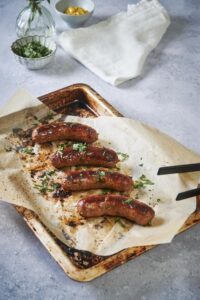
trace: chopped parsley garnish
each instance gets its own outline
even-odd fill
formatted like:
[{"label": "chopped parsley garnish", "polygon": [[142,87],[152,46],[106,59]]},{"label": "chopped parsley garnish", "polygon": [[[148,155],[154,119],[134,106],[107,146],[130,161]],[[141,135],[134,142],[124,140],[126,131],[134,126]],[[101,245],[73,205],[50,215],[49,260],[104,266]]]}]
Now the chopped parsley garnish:
[{"label": "chopped parsley garnish", "polygon": [[62,154],[64,150],[68,145],[68,143],[62,143],[58,145],[57,152],[58,152]]},{"label": "chopped parsley garnish", "polygon": [[42,173],[39,177],[41,180],[39,184],[34,184],[34,187],[40,191],[41,193],[46,194],[46,192],[52,192],[60,188],[60,184],[59,183],[51,182],[51,178],[50,177],[55,174],[56,171],[54,170],[50,170]]},{"label": "chopped parsley garnish", "polygon": [[59,188],[62,186],[58,183],[53,182],[51,185],[52,189],[55,190],[59,189]]},{"label": "chopped parsley garnish", "polygon": [[51,111],[49,111],[46,116],[40,119],[36,116],[34,116],[33,126],[34,125],[36,125],[48,123],[49,120],[53,119],[53,118],[55,114]]},{"label": "chopped parsley garnish", "polygon": [[133,200],[134,199],[128,199],[121,201],[126,204],[132,204]]},{"label": "chopped parsley garnish", "polygon": [[20,152],[31,155],[34,155],[34,151],[32,147],[23,147],[25,148],[21,148]]},{"label": "chopped parsley garnish", "polygon": [[51,111],[50,110],[47,114],[46,119],[50,120],[53,119],[54,113]]},{"label": "chopped parsley garnish", "polygon": [[103,189],[102,192],[103,195],[110,193],[112,191],[109,189]]},{"label": "chopped parsley garnish", "polygon": [[134,182],[134,188],[138,189],[142,189],[146,187],[148,185],[154,185],[154,183],[150,180],[144,175],[144,174],[140,176],[139,179]]},{"label": "chopped parsley garnish", "polygon": [[128,159],[129,157],[129,155],[125,153],[119,152],[117,153],[121,162],[122,162]]},{"label": "chopped parsley garnish", "polygon": [[104,171],[99,171],[98,173],[99,181],[102,181],[104,178],[106,174]]},{"label": "chopped parsley garnish", "polygon": [[40,118],[39,120],[37,116],[34,116],[34,118],[33,125],[37,125],[41,124]]},{"label": "chopped parsley garnish", "polygon": [[34,187],[40,191],[41,193],[45,194],[47,192],[52,192],[53,190],[53,188],[49,188],[48,186],[48,182],[44,180],[40,183],[42,184],[34,184]]},{"label": "chopped parsley garnish", "polygon": [[47,176],[51,176],[55,174],[57,172],[54,170],[49,170],[51,171],[47,171],[45,172]]},{"label": "chopped parsley garnish", "polygon": [[75,145],[74,143],[72,147],[74,151],[75,150],[80,152],[84,152],[87,148],[87,145],[84,143],[75,143]]},{"label": "chopped parsley garnish", "polygon": [[14,53],[20,56],[30,58],[39,58],[47,56],[51,53],[52,53],[52,50],[49,49],[45,46],[40,43],[41,42],[36,41],[32,41],[23,45],[21,44],[13,48]]},{"label": "chopped parsley garnish", "polygon": [[159,197],[157,200],[158,203],[162,201],[161,200]]},{"label": "chopped parsley garnish", "polygon": [[104,177],[106,173],[103,171],[99,171],[98,173],[100,177]]},{"label": "chopped parsley garnish", "polygon": [[143,163],[142,163],[138,165],[141,167],[143,167]]},{"label": "chopped parsley garnish", "polygon": [[50,178],[49,177],[55,174],[56,171],[54,170],[48,170],[50,171],[46,171],[42,173],[39,177],[44,179],[42,180],[49,180]]},{"label": "chopped parsley garnish", "polygon": [[119,223],[119,225],[120,225],[124,228],[126,228],[125,224],[122,222],[121,217],[116,217],[115,219],[115,223]]}]

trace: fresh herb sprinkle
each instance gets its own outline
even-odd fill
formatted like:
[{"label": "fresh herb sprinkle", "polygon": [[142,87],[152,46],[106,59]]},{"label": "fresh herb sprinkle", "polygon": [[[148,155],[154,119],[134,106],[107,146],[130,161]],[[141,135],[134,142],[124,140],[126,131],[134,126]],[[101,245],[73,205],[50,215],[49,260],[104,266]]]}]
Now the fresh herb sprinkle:
[{"label": "fresh herb sprinkle", "polygon": [[73,149],[74,150],[81,152],[85,152],[86,148],[87,150],[87,145],[84,143],[75,143],[75,145],[74,143],[72,147]]},{"label": "fresh herb sprinkle", "polygon": [[126,204],[132,204],[133,200],[134,199],[128,199],[121,201]]},{"label": "fresh herb sprinkle", "polygon": [[119,152],[117,153],[119,158],[121,162],[123,162],[129,158],[129,155],[126,153]]},{"label": "fresh herb sprinkle", "polygon": [[40,191],[41,193],[46,194],[48,192],[52,192],[60,188],[62,186],[58,183],[52,182],[51,176],[55,174],[57,172],[54,170],[44,171],[39,177],[40,179],[40,183],[38,184],[34,184],[34,187]]},{"label": "fresh herb sprinkle", "polygon": [[115,223],[117,223],[123,227],[124,228],[126,228],[125,224],[123,223],[120,217],[116,217],[115,219]]},{"label": "fresh herb sprinkle", "polygon": [[20,152],[31,155],[34,155],[34,151],[32,147],[23,147],[25,148],[21,148],[20,151]]},{"label": "fresh herb sprinkle", "polygon": [[46,192],[53,192],[54,190],[53,188],[49,188],[48,186],[48,182],[47,182],[43,180],[41,183],[42,184],[34,184],[34,187],[40,191],[41,193],[46,194]]},{"label": "fresh herb sprinkle", "polygon": [[47,114],[46,119],[50,120],[53,119],[54,113],[51,111],[50,110]]},{"label": "fresh herb sprinkle", "polygon": [[68,143],[62,143],[58,145],[57,152],[60,152],[58,153],[63,154],[64,149],[68,146]]},{"label": "fresh herb sprinkle", "polygon": [[53,182],[51,185],[51,186],[54,191],[59,189],[59,188],[62,186],[58,183]]},{"label": "fresh herb sprinkle", "polygon": [[144,175],[144,174],[140,176],[139,179],[134,182],[134,188],[137,189],[142,189],[146,187],[148,185],[154,185],[154,183],[150,180]]},{"label": "fresh herb sprinkle", "polygon": [[102,192],[103,195],[105,195],[112,192],[110,189],[103,189]]},{"label": "fresh herb sprinkle", "polygon": [[103,181],[106,174],[104,171],[99,171],[98,173],[99,181]]}]

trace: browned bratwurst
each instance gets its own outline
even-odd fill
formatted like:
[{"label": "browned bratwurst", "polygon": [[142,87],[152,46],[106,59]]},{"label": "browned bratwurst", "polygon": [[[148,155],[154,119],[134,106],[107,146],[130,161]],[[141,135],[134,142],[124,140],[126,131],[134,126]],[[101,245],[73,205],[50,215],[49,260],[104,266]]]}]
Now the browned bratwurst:
[{"label": "browned bratwurst", "polygon": [[121,195],[92,195],[78,201],[77,207],[79,214],[84,217],[89,217],[112,216],[116,216],[123,217],[131,221],[133,221],[140,225],[147,225],[154,217],[155,213],[153,209],[147,205],[139,201],[135,200],[131,200],[129,197]]},{"label": "browned bratwurst", "polygon": [[54,167],[58,168],[62,168],[67,166],[86,165],[96,166],[107,167],[115,167],[117,163],[119,160],[117,155],[116,152],[110,149],[97,147],[93,146],[87,146],[85,150],[83,151],[74,150],[73,147],[68,147],[64,149],[62,153],[58,152],[54,153],[51,157],[51,161]]},{"label": "browned bratwurst", "polygon": [[62,140],[67,140],[91,143],[95,142],[98,138],[98,135],[96,131],[92,128],[86,125],[81,124],[68,122],[69,123],[63,122],[52,122],[54,123],[39,125],[38,127],[34,129],[32,133],[32,140],[40,144],[53,141]]},{"label": "browned bratwurst", "polygon": [[106,188],[118,191],[131,191],[133,188],[133,181],[131,177],[122,174],[117,172],[113,172],[99,169],[101,170],[72,171],[67,173],[61,183],[63,190],[68,191],[88,190],[91,189],[99,189]]}]

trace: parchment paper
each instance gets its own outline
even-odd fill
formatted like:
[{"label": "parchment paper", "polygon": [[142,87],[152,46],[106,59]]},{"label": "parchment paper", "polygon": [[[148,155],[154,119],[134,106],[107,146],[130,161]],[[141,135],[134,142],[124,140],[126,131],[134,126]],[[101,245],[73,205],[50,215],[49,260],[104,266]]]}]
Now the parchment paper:
[{"label": "parchment paper", "polygon": [[[137,192],[140,200],[154,207],[156,215],[151,226],[139,226],[123,219],[123,226],[112,218],[107,218],[106,223],[103,218],[94,218],[86,220],[83,225],[78,226],[74,229],[63,222],[78,214],[76,210],[76,202],[86,193],[76,193],[65,201],[64,205],[59,202],[48,201],[34,189],[30,176],[22,171],[22,163],[14,152],[6,152],[5,147],[7,143],[6,137],[13,128],[27,126],[25,119],[26,114],[30,112],[40,117],[47,113],[48,108],[35,99],[31,102],[31,96],[21,91],[8,103],[13,112],[9,114],[9,110],[5,108],[1,113],[0,124],[0,199],[8,202],[26,207],[35,211],[46,226],[63,242],[78,249],[87,250],[99,255],[110,255],[128,247],[166,243],[170,242],[189,216],[196,209],[196,199],[192,198],[178,202],[174,201],[177,193],[188,189],[195,188],[200,180],[199,173],[176,174],[167,176],[156,176],[159,166],[200,162],[200,156],[175,141],[171,138],[155,129],[130,119],[115,117],[101,117],[93,119],[85,119],[69,116],[65,120],[76,121],[90,125],[98,131],[100,143],[119,152],[127,153],[130,157],[125,161],[120,163],[121,171],[132,176],[136,180],[143,174],[155,183],[142,191],[134,191],[132,194],[133,198]],[[26,98],[29,108],[25,108]],[[98,194],[101,191],[93,191]]]}]

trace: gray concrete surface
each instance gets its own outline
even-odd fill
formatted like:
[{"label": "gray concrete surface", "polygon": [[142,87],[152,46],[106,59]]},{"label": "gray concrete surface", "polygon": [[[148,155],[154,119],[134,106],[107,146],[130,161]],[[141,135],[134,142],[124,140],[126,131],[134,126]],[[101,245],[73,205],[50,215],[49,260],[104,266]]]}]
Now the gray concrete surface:
[{"label": "gray concrete surface", "polygon": [[[15,38],[14,22],[19,11],[25,5],[25,1],[9,0],[0,0],[0,90],[1,94],[0,101],[1,106],[20,87],[26,88],[33,94],[37,96],[77,82],[83,82],[92,86],[126,116],[137,119],[154,126],[171,135],[185,145],[200,153],[200,132],[199,128],[200,106],[199,102],[200,86],[199,80],[200,66],[199,46],[200,42],[200,0],[165,0],[161,1],[169,11],[172,21],[170,28],[157,48],[150,54],[141,77],[130,81],[117,88],[111,86],[104,82],[68,56],[59,48],[54,64],[42,70],[35,71],[28,71],[16,63],[9,49],[10,45]],[[63,272],[24,223],[22,219],[10,205],[0,202],[0,300],[31,299],[57,299],[106,300],[113,299],[170,300],[174,299],[187,300],[200,299],[200,248],[199,225],[176,237],[171,244],[160,246],[136,259],[89,283],[78,283],[67,278]],[[94,16],[89,22],[94,23],[125,8],[129,1],[121,0],[110,0],[104,1],[96,0],[96,10]],[[58,33],[65,29],[65,25],[55,14],[53,10],[54,1],[52,1],[51,9],[55,17]]]}]

